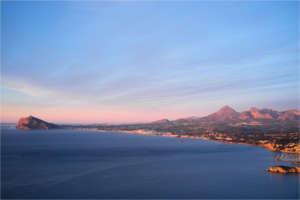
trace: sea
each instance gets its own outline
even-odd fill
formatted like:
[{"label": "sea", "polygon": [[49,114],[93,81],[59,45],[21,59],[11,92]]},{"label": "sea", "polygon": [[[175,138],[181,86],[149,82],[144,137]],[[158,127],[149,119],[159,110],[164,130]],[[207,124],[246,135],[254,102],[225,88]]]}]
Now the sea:
[{"label": "sea", "polygon": [[272,174],[265,171],[269,166],[283,164],[274,160],[277,154],[255,146],[236,144],[226,144],[212,141],[174,138],[155,136],[134,135],[126,133],[66,130],[49,130],[23,131],[8,127],[2,125],[1,134],[1,199],[59,199],[158,199],[255,199],[299,199],[299,175],[288,175]]}]

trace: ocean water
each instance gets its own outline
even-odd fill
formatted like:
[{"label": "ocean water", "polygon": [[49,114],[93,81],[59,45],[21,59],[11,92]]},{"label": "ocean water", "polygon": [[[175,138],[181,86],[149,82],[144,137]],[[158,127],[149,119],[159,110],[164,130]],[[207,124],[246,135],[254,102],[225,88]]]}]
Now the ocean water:
[{"label": "ocean water", "polygon": [[265,170],[268,166],[276,164],[273,160],[275,154],[258,147],[244,145],[226,144],[208,141],[151,136],[131,135],[122,133],[75,131],[68,130],[34,131],[24,131],[3,128],[1,135],[1,198],[92,198],[168,198],[172,199],[203,198],[268,198],[272,199],[281,198],[299,198],[299,177],[295,175],[286,175],[270,174]]}]

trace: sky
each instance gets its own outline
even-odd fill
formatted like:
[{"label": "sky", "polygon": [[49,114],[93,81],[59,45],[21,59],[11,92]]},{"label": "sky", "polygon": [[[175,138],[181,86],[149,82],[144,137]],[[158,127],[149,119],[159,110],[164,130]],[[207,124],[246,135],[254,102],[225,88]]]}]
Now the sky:
[{"label": "sky", "polygon": [[214,1],[210,2],[200,1],[142,1],[106,1],[45,1],[41,2],[1,1],[1,122],[15,122],[22,116],[33,115],[52,122],[63,123],[113,123],[146,122],[164,118],[173,119],[194,116],[204,116],[217,110],[224,105],[228,105],[239,111],[254,107],[281,110],[299,108],[299,1]]}]

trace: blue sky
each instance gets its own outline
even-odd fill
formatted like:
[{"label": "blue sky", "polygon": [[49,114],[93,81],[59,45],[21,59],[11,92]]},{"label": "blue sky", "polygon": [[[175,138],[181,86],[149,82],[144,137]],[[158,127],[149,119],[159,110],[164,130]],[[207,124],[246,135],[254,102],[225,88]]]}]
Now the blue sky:
[{"label": "blue sky", "polygon": [[77,2],[30,2],[1,2],[2,8],[2,82],[1,86],[2,98],[2,121],[16,121],[19,117],[31,114],[57,122],[127,122],[148,121],[164,118],[174,119],[187,116],[202,116],[214,111],[224,105],[230,105],[239,111],[254,106],[283,110],[299,107],[299,1],[249,2],[245,1],[217,2],[194,1],[188,2]]}]

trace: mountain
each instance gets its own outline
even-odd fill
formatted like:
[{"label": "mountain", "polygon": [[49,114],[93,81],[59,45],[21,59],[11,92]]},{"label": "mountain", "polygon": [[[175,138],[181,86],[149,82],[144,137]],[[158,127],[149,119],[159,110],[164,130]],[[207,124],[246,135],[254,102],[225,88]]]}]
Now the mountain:
[{"label": "mountain", "polygon": [[278,119],[283,120],[287,121],[286,120],[300,121],[300,111],[295,109],[293,110],[289,110],[281,112],[280,111],[280,116],[279,114]]},{"label": "mountain", "polygon": [[224,106],[216,112],[203,117],[182,118],[174,121],[165,120],[161,120],[157,123],[131,126],[125,127],[127,126],[114,127],[128,130],[143,129],[152,130],[160,132],[170,132],[178,134],[203,135],[203,134],[218,133],[233,135],[253,135],[260,134],[258,135],[273,134],[299,133],[300,111],[298,110],[278,111],[271,109],[266,109],[268,108],[261,109],[253,107],[245,111],[238,112],[229,106]]},{"label": "mountain", "polygon": [[230,123],[255,122],[273,122],[277,121],[286,122],[291,121],[295,122],[300,120],[300,110],[295,109],[293,110],[282,111],[278,111],[271,109],[265,108],[261,109],[253,107],[246,111],[238,112],[229,106],[224,106],[216,112],[206,116],[202,117],[184,118],[173,121],[173,122],[189,124],[192,123],[200,123],[204,122],[217,123]]},{"label": "mountain", "polygon": [[33,130],[42,129],[46,130],[47,129],[55,129],[60,128],[60,126],[52,123],[49,123],[38,118],[31,116],[26,117],[20,118],[16,126],[16,128],[24,130]]},{"label": "mountain", "polygon": [[295,121],[300,120],[300,111],[295,109],[293,110],[282,111],[282,112],[277,111],[270,109],[265,109],[251,108],[250,110],[242,112],[240,115],[240,119],[243,120],[271,120],[290,121]]},{"label": "mountain", "polygon": [[224,106],[216,112],[205,117],[203,118],[207,120],[222,121],[233,121],[239,119],[239,113],[232,108],[228,106]]},{"label": "mountain", "polygon": [[240,119],[245,120],[262,119],[273,119],[273,120],[277,119],[280,114],[280,112],[270,109],[260,109],[253,107],[254,108],[250,108],[250,110],[242,112],[240,115]]}]

